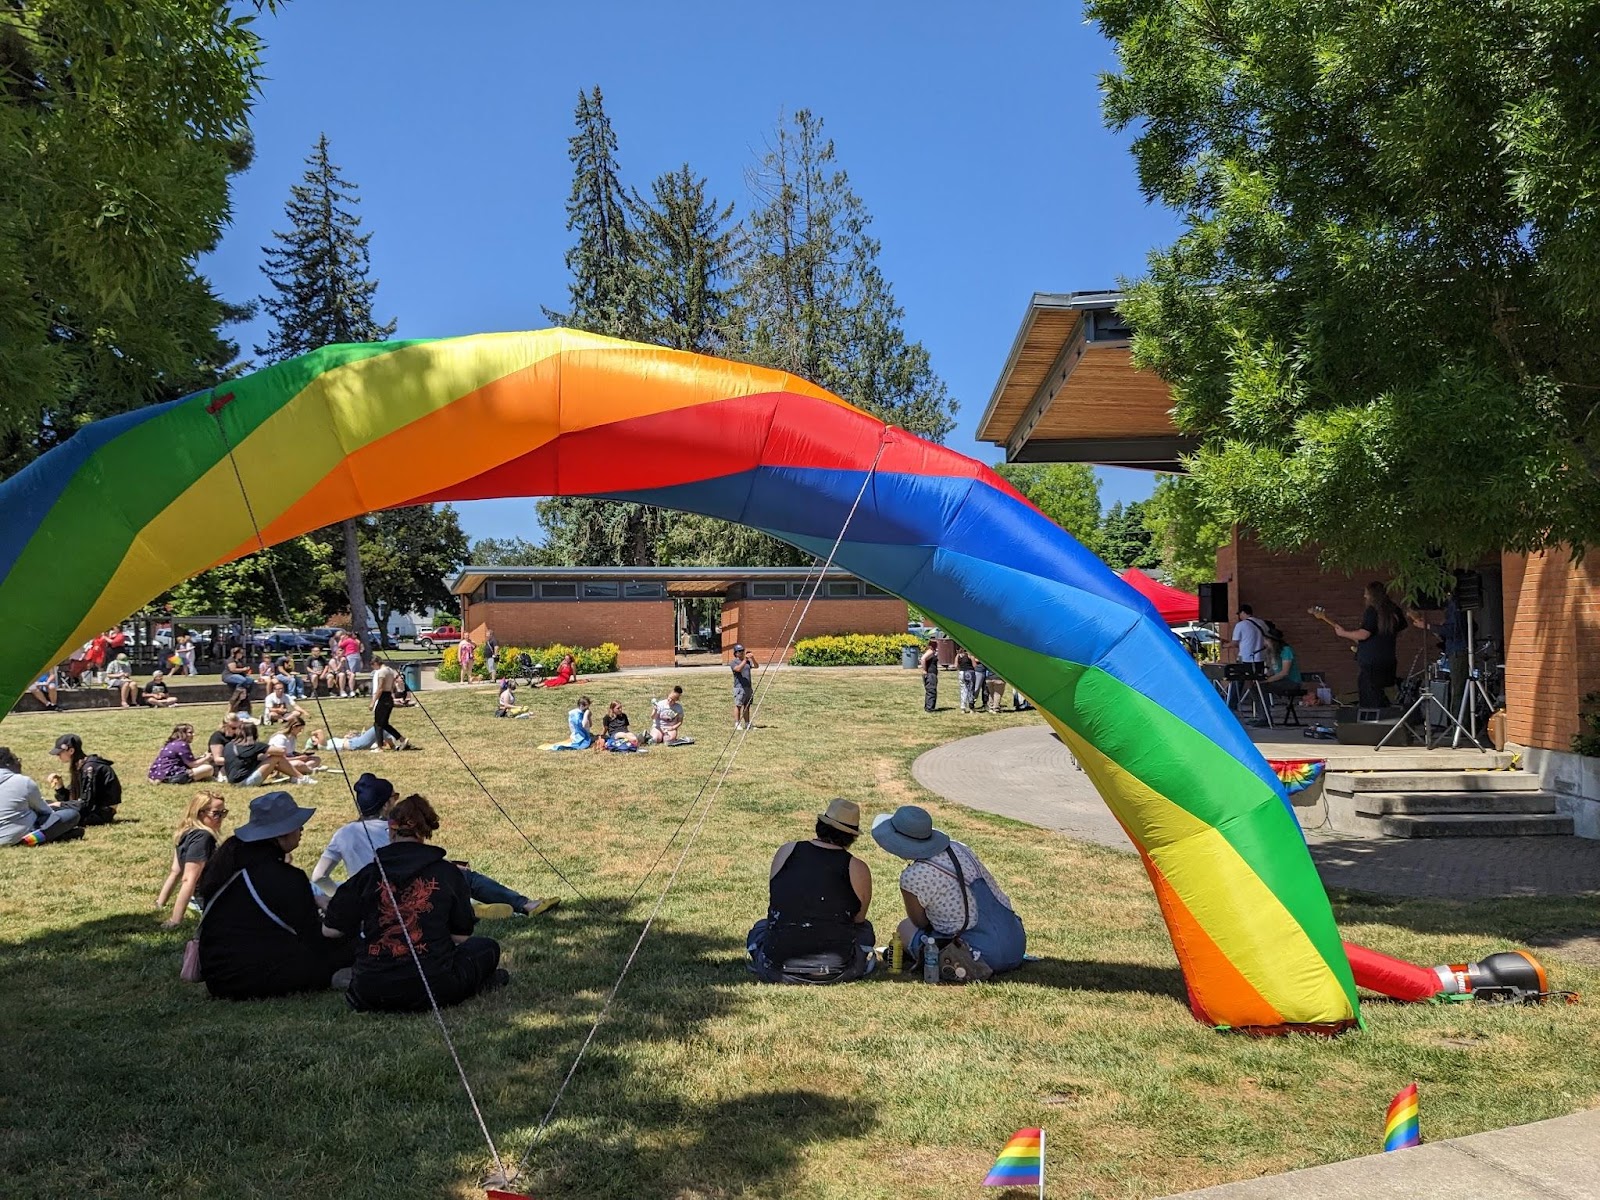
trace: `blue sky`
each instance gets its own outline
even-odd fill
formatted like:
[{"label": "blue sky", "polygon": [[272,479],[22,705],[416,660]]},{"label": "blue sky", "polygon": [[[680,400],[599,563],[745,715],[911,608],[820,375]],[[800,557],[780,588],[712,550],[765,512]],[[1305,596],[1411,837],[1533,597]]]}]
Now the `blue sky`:
[{"label": "blue sky", "polygon": [[[304,1],[259,18],[268,75],[252,121],[258,150],[251,171],[235,180],[233,225],[205,266],[222,293],[235,300],[261,292],[260,249],[283,224],[283,204],[318,133],[327,132],[335,160],[360,188],[382,318],[398,318],[398,337],[423,337],[542,327],[541,305],[565,304],[567,145],[578,91],[599,84],[618,137],[625,182],[644,190],[653,176],[687,161],[721,198],[749,207],[745,176],[782,112],[807,107],[824,118],[842,165],[869,209],[909,335],[923,342],[960,405],[952,447],[991,463],[1001,455],[972,437],[1032,292],[1105,288],[1142,271],[1146,251],[1173,238],[1177,222],[1139,196],[1126,139],[1107,132],[1100,117],[1096,75],[1114,65],[1109,46],[1071,3],[814,3],[803,6],[621,2],[589,5]],[[538,536],[531,499],[462,504],[463,525],[474,536]],[[1148,495],[1150,477],[1137,471],[1103,472],[1104,503]],[[265,337],[258,324],[242,330],[245,349]]]}]

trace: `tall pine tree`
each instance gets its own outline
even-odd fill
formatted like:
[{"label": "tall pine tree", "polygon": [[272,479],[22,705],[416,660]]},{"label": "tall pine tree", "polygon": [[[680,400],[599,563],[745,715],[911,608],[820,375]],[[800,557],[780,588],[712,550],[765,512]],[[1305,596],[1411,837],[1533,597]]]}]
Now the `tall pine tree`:
[{"label": "tall pine tree", "polygon": [[[267,260],[262,268],[273,289],[261,300],[274,325],[266,346],[255,348],[269,363],[285,360],[331,344],[386,340],[396,329],[395,321],[379,324],[373,314],[373,299],[379,282],[370,278],[369,233],[362,234],[355,185],[342,178],[330,158],[327,135],[322,134],[309,157],[301,183],[293,186],[285,211],[290,229],[274,233],[278,245],[262,248]],[[345,520],[340,527],[350,615],[355,635],[367,646],[369,626],[357,519]]]},{"label": "tall pine tree", "polygon": [[[575,116],[576,132],[569,140],[569,156],[575,176],[567,207],[567,229],[577,236],[565,259],[571,273],[568,313],[544,309],[546,318],[576,329],[636,340],[650,340],[651,322],[645,303],[646,281],[638,237],[630,226],[628,197],[621,182],[615,133],[605,112],[600,87],[579,95]],[[552,560],[567,565],[654,565],[658,562],[657,543],[668,521],[667,513],[652,507],[562,496],[540,501],[537,512],[546,532],[546,548]]]},{"label": "tall pine tree", "polygon": [[742,230],[732,220],[734,207],[708,196],[706,179],[696,176],[686,163],[676,170],[662,174],[652,183],[649,198],[635,193],[630,205],[636,227],[651,342],[679,349],[706,354],[722,354],[727,349],[736,278],[742,258]]},{"label": "tall pine tree", "polygon": [[904,313],[877,263],[881,245],[868,233],[872,217],[836,162],[835,145],[825,137],[822,119],[803,109],[781,123],[752,180],[758,206],[750,220],[752,254],[742,284],[742,357],[800,374],[887,421],[938,442],[952,430],[956,408],[921,342],[907,340],[902,325]]}]

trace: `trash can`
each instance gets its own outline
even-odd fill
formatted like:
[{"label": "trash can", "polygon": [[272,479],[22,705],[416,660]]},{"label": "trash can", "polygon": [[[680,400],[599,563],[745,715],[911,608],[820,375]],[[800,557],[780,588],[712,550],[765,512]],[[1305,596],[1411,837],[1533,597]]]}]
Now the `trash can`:
[{"label": "trash can", "polygon": [[902,647],[901,660],[902,667],[908,669],[917,669],[921,652],[916,645],[906,645]]},{"label": "trash can", "polygon": [[422,687],[422,675],[420,663],[415,662],[402,663],[402,674],[408,691],[420,691]]}]

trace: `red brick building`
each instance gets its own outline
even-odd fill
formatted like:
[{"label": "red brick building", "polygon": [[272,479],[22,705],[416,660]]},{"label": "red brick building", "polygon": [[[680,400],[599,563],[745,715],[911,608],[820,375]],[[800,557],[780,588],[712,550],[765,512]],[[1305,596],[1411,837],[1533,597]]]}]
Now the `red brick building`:
[{"label": "red brick building", "polygon": [[[670,666],[720,655],[726,661],[736,643],[742,643],[762,662],[783,649],[816,581],[814,571],[798,568],[569,568],[467,567],[450,583],[462,606],[464,626],[478,640],[491,627],[501,645],[619,645],[619,667]],[[893,634],[906,632],[908,614],[906,602],[843,571],[829,570],[795,637],[851,633]]]},{"label": "red brick building", "polygon": [[[1159,470],[1180,470],[1179,458],[1195,446],[1174,427],[1165,382],[1132,366],[1129,329],[1117,311],[1122,295],[1108,291],[1033,295],[978,429],[978,438],[1001,447],[1010,462],[1078,462]],[[1480,566],[1487,606],[1475,615],[1479,634],[1499,645],[1505,664],[1507,734],[1558,793],[1600,802],[1600,761],[1567,754],[1580,725],[1585,696],[1600,689],[1600,563],[1593,556],[1575,565],[1564,552],[1510,555]],[[1307,669],[1324,670],[1339,693],[1353,689],[1355,673],[1349,649],[1305,611],[1318,603],[1348,626],[1361,612],[1360,588],[1369,580],[1387,580],[1388,572],[1380,563],[1352,577],[1320,569],[1314,547],[1281,554],[1263,550],[1247,530],[1238,530],[1218,554],[1217,579],[1229,584],[1229,610],[1245,602],[1283,628]],[[1422,635],[1410,630],[1399,643],[1399,662],[1403,671],[1423,646]],[[1589,816],[1588,828],[1600,833],[1599,810]]]}]

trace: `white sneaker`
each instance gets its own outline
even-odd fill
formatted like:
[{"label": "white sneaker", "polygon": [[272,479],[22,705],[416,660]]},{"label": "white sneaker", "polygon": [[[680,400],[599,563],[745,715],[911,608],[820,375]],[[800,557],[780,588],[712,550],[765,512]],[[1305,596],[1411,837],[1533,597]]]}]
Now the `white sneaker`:
[{"label": "white sneaker", "polygon": [[294,783],[298,785],[314,785],[319,782],[313,776],[307,775],[295,779]]}]

